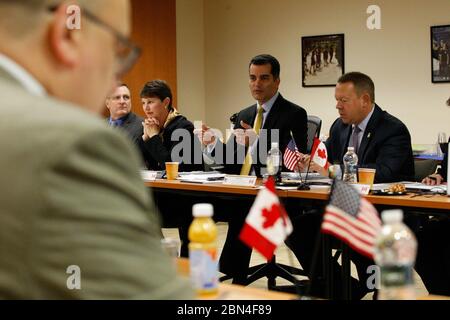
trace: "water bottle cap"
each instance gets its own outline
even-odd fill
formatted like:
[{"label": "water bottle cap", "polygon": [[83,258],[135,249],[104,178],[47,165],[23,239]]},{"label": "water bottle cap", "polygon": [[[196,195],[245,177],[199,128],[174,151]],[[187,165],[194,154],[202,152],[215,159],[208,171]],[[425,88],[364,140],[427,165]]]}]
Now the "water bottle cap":
[{"label": "water bottle cap", "polygon": [[394,209],[396,210],[386,210],[381,213],[383,222],[388,224],[391,223],[401,222],[403,219],[403,211],[398,209]]},{"label": "water bottle cap", "polygon": [[197,204],[193,205],[193,216],[196,217],[212,217],[213,215],[213,207],[211,204],[205,203],[199,203],[201,204]]},{"label": "water bottle cap", "polygon": [[278,148],[279,146],[278,142],[272,142],[271,144],[271,148]]}]

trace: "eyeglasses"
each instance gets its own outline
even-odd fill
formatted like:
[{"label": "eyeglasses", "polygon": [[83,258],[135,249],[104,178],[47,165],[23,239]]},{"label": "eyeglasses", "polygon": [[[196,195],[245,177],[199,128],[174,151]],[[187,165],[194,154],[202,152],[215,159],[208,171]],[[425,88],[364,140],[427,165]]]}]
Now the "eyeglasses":
[{"label": "eyeglasses", "polygon": [[[86,9],[82,9],[84,16],[92,22],[105,29],[109,32],[113,34],[116,40],[117,46],[116,51],[116,55],[118,60],[118,64],[116,73],[119,78],[126,74],[134,65],[138,59],[141,54],[141,49],[130,41],[130,40],[119,32],[114,28],[108,24],[104,22],[99,18]],[[49,12],[55,12],[60,6],[56,5],[48,8]]]}]

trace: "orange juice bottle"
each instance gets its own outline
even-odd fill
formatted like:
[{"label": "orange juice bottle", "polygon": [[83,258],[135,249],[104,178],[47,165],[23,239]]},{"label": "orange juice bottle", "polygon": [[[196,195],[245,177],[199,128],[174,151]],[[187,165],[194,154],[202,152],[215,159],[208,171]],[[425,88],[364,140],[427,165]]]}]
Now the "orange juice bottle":
[{"label": "orange juice bottle", "polygon": [[213,206],[210,204],[197,204],[193,206],[193,213],[194,219],[189,228],[188,235],[190,241],[189,246],[190,276],[193,285],[198,294],[213,294],[217,292],[218,288],[218,274],[217,251],[217,229],[215,223],[212,218],[213,214]]}]

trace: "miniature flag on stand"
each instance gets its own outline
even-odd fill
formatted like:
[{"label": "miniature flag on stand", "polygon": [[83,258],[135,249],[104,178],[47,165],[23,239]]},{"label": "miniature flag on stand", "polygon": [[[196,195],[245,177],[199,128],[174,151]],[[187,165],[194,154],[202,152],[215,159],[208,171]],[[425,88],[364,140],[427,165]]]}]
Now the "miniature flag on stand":
[{"label": "miniature flag on stand", "polygon": [[260,190],[250,211],[247,217],[243,228],[240,234],[240,239],[250,247],[255,249],[263,255],[268,261],[272,258],[275,250],[286,238],[292,231],[292,225],[289,218],[286,213],[275,192],[275,184],[273,178],[270,176],[264,188]]},{"label": "miniature flag on stand", "polygon": [[377,211],[366,199],[360,197],[359,193],[354,187],[339,180],[335,180],[330,197],[330,201],[325,210],[321,227],[321,231],[332,235],[338,238],[347,244],[356,251],[372,259],[374,258],[374,249],[375,239],[381,228],[382,224]]},{"label": "miniature flag on stand", "polygon": [[325,145],[320,139],[316,138],[314,138],[314,140],[312,148],[311,157],[312,161],[313,161],[325,169],[328,169],[329,166],[327,153],[327,149]]},{"label": "miniature flag on stand", "polygon": [[302,155],[301,154],[297,148],[294,139],[291,139],[285,150],[283,157],[283,161],[286,168],[292,171],[296,171],[294,170],[298,168],[298,163],[300,160]]}]

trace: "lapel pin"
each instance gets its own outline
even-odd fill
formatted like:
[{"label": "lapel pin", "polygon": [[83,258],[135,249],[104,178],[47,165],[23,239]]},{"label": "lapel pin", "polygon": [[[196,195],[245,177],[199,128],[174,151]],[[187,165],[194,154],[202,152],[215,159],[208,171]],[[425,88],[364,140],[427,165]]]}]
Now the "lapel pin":
[{"label": "lapel pin", "polygon": [[371,135],[370,131],[367,136],[368,140],[369,139]]}]

